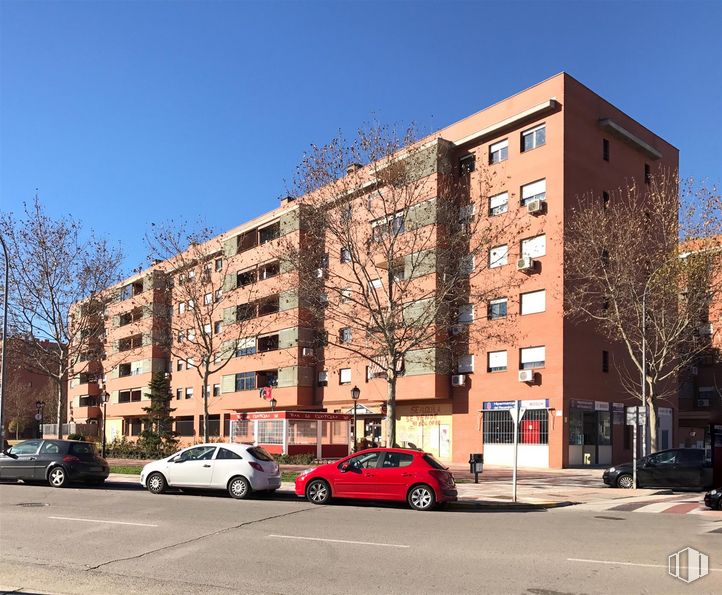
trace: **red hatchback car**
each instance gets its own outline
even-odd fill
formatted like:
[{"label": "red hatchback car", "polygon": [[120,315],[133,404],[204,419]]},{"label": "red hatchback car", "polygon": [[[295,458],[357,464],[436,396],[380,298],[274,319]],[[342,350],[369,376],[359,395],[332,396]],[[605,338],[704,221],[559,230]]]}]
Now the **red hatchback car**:
[{"label": "red hatchback car", "polygon": [[415,510],[430,510],[440,503],[457,501],[457,491],[452,474],[430,454],[415,450],[395,448],[375,448],[361,451],[335,462],[307,470],[297,477],[295,483],[296,496],[304,496],[313,504],[326,504],[333,498],[345,498],[396,501],[405,501]]}]

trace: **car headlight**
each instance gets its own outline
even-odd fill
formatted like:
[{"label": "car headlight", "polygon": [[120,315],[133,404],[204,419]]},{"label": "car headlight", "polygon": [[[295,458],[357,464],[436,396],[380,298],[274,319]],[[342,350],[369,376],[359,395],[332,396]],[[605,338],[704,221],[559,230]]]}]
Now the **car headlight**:
[{"label": "car headlight", "polygon": [[714,489],[712,491],[711,489],[710,495],[716,495],[718,494],[720,490]]},{"label": "car headlight", "polygon": [[303,477],[312,472],[316,468],[308,468],[310,469],[306,469],[299,474],[299,477]]},{"label": "car headlight", "polygon": [[607,470],[609,471],[607,472],[612,473],[616,471],[616,468],[614,467],[612,467]]}]

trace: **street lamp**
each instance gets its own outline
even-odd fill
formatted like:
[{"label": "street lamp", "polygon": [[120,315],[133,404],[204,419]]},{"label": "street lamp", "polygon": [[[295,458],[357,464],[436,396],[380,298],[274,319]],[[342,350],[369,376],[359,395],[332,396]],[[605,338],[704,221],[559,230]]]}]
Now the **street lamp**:
[{"label": "street lamp", "polygon": [[351,390],[351,394],[353,405],[353,445],[352,452],[356,452],[357,440],[356,431],[357,433],[357,402],[360,397],[360,390],[356,385]]},{"label": "street lamp", "polygon": [[0,359],[0,442],[4,451],[6,442],[5,439],[5,425],[4,421],[5,399],[6,367],[6,350],[8,307],[9,281],[9,258],[7,248],[4,239],[0,235],[0,242],[4,255],[4,274],[3,297],[3,314],[2,333]]},{"label": "street lamp", "polygon": [[272,411],[276,411],[275,410],[277,404],[277,400],[274,398],[273,397],[270,401]]},{"label": "street lamp", "polygon": [[101,401],[103,410],[102,415],[103,419],[102,424],[102,434],[101,451],[101,455],[104,459],[106,455],[106,430],[107,408],[107,403],[109,394],[103,389],[99,396]]},{"label": "street lamp", "polygon": [[41,438],[43,437],[43,432],[42,428],[43,424],[43,414],[45,403],[39,400],[40,401],[36,401],[36,408],[37,412],[35,418],[39,422],[38,433],[38,437]]}]

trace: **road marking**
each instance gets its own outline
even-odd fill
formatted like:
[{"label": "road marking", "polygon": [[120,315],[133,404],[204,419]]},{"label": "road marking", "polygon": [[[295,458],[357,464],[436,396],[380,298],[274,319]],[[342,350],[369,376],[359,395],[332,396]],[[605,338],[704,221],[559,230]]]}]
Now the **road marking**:
[{"label": "road marking", "polygon": [[82,522],[87,522],[107,524],[127,525],[136,526],[152,527],[156,527],[159,525],[153,524],[126,522],[88,519],[78,518],[64,517],[50,516],[49,519],[62,520]]},{"label": "road marking", "polygon": [[278,538],[291,539],[315,541],[347,544],[360,545],[401,548],[410,548],[410,545],[395,544],[371,542],[354,541],[308,537],[284,535],[278,535],[272,534],[267,537]]},{"label": "road marking", "polygon": [[[585,559],[567,558],[567,561],[587,563],[597,564],[630,566],[654,568],[668,568],[668,566],[661,564],[649,564],[626,562],[617,561],[599,560]],[[710,571],[722,572],[722,568],[709,568]]]}]

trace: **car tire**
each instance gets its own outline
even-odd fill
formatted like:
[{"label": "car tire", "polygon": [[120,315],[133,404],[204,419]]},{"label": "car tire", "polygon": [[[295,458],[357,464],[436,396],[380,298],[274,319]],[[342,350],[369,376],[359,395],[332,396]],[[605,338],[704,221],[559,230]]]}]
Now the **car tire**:
[{"label": "car tire", "polygon": [[228,491],[230,496],[236,499],[245,499],[252,493],[252,489],[248,480],[242,476],[236,476],[231,479],[228,484]]},{"label": "car tire", "polygon": [[407,497],[407,502],[412,509],[420,511],[427,511],[433,509],[436,503],[436,498],[433,488],[426,484],[419,484],[412,487],[409,491]]},{"label": "car tire", "polygon": [[149,475],[146,481],[146,487],[149,492],[155,494],[160,494],[164,493],[167,487],[167,482],[163,474],[158,472],[154,472]]},{"label": "car tire", "polygon": [[306,497],[309,502],[318,505],[328,504],[331,499],[331,489],[328,483],[322,479],[314,479],[306,486]]},{"label": "car tire", "polygon": [[62,488],[67,484],[68,480],[67,473],[64,468],[57,466],[51,469],[48,473],[47,479],[51,487],[58,488]]},{"label": "car tire", "polygon": [[616,482],[616,487],[624,489],[630,489],[634,487],[633,475],[629,474],[621,474],[617,477]]}]

